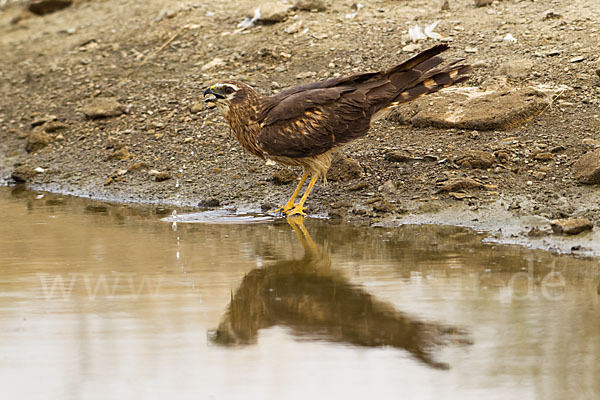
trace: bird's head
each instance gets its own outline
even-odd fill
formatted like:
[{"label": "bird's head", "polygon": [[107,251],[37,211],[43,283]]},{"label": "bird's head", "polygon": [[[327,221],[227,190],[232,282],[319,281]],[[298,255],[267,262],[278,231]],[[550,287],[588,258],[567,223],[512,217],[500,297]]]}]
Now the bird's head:
[{"label": "bird's head", "polygon": [[248,95],[250,87],[240,82],[232,81],[226,81],[213,84],[204,91],[205,103],[216,106],[223,115],[227,114],[231,106],[244,102]]}]

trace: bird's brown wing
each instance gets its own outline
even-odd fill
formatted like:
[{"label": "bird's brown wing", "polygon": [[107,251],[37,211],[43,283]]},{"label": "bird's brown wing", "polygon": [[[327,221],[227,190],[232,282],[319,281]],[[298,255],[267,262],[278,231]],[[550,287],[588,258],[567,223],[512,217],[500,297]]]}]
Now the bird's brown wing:
[{"label": "bird's brown wing", "polygon": [[393,83],[397,84],[401,82],[406,84],[422,75],[422,73],[433,68],[443,62],[442,58],[436,56],[449,48],[446,44],[439,44],[428,49],[397,65],[386,71],[370,72],[365,72],[338,78],[332,78],[322,81],[313,82],[288,88],[282,90],[272,98],[282,100],[291,95],[301,92],[317,89],[330,88],[338,86],[355,86],[384,76],[391,79]]},{"label": "bird's brown wing", "polygon": [[285,89],[275,96],[263,98],[258,119],[261,129],[257,139],[260,147],[267,153],[273,156],[300,157],[316,156],[366,134],[370,125],[371,117],[377,113],[422,96],[466,79],[466,75],[470,70],[470,66],[458,65],[456,61],[443,68],[435,68],[444,61],[438,54],[447,49],[447,45],[437,45],[385,71],[364,73],[342,78],[330,79]]},{"label": "bird's brown wing", "polygon": [[330,88],[307,90],[290,95],[270,108],[260,122],[262,128],[258,138],[258,145],[270,155],[290,157],[309,157],[324,153],[334,147],[350,140],[364,135],[368,131],[372,114],[365,92],[349,86],[342,86]]}]

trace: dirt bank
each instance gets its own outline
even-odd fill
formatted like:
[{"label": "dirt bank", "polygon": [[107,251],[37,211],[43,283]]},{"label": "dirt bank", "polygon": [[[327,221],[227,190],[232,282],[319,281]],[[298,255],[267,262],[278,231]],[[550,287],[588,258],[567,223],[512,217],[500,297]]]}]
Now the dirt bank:
[{"label": "dirt bank", "polygon": [[[269,166],[244,154],[219,116],[203,107],[200,97],[204,85],[224,77],[244,80],[266,95],[286,86],[342,74],[384,68],[440,40],[409,41],[408,28],[440,21],[434,31],[452,45],[448,58],[463,57],[476,66],[468,87],[495,93],[490,111],[480,115],[484,103],[467,103],[452,92],[424,101],[376,123],[368,136],[349,145],[334,166],[328,186],[320,186],[309,199],[309,212],[361,223],[439,222],[474,226],[515,241],[534,243],[564,251],[600,255],[600,245],[594,232],[580,234],[569,240],[550,234],[550,219],[583,217],[600,226],[600,190],[598,185],[583,185],[574,178],[573,166],[582,156],[600,146],[600,79],[597,75],[600,4],[594,0],[563,2],[497,1],[487,7],[475,7],[471,0],[450,1],[449,11],[430,1],[363,1],[364,7],[355,14],[349,2],[325,2],[325,11],[285,10],[282,21],[256,25],[238,32],[237,24],[260,3],[249,1],[184,2],[172,1],[78,1],[63,10],[42,16],[29,15],[21,2],[10,2],[0,8],[0,51],[3,55],[0,84],[0,173],[9,183],[14,172],[32,188],[112,200],[192,206],[201,205],[260,208],[285,201],[296,183],[297,172]],[[463,116],[478,115],[479,120],[441,127],[446,113],[459,108]],[[508,102],[502,99],[517,92],[525,95]],[[529,100],[542,99],[530,107]]]}]

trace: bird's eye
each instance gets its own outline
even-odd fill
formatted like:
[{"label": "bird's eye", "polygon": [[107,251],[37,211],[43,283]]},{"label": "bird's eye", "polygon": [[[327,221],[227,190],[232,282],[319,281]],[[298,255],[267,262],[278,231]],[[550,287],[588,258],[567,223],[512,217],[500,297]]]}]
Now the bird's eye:
[{"label": "bird's eye", "polygon": [[233,93],[234,91],[235,90],[231,87],[229,86],[225,86],[227,87],[224,87],[223,92],[228,95]]}]

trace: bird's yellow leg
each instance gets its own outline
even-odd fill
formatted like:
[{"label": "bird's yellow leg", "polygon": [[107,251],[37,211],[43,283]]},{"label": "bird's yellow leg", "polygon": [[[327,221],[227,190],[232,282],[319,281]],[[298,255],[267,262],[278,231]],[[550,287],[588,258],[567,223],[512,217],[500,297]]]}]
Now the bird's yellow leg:
[{"label": "bird's yellow leg", "polygon": [[296,215],[305,215],[304,210],[305,209],[304,204],[313,188],[316,183],[320,177],[318,173],[314,173],[309,184],[298,204],[296,204],[288,211],[286,213],[287,216]]},{"label": "bird's yellow leg", "polygon": [[281,212],[286,213],[291,209],[293,208],[295,200],[297,197],[301,189],[309,175],[309,173],[304,173],[300,180],[300,181],[292,195],[288,201],[284,206],[280,206],[276,209],[270,212],[275,213]]},{"label": "bird's yellow leg", "polygon": [[292,208],[293,208],[295,200],[300,192],[301,189],[309,175],[309,173],[304,173],[301,178],[300,181],[292,195],[288,201],[283,207],[283,212],[286,212]]}]

